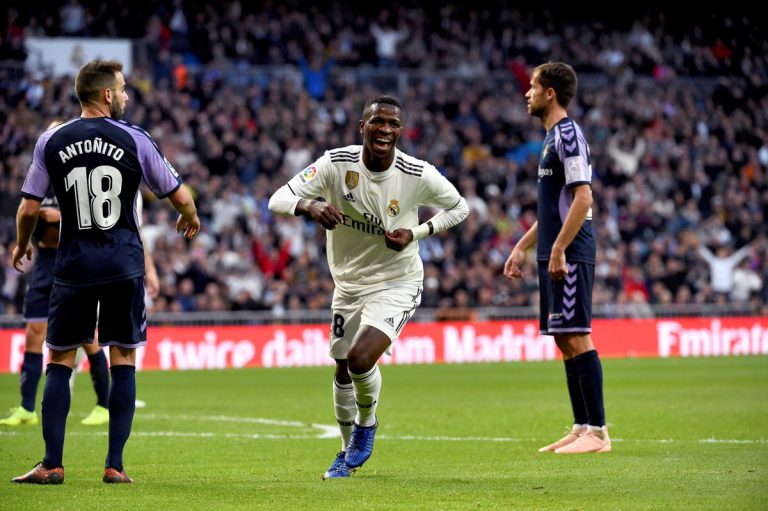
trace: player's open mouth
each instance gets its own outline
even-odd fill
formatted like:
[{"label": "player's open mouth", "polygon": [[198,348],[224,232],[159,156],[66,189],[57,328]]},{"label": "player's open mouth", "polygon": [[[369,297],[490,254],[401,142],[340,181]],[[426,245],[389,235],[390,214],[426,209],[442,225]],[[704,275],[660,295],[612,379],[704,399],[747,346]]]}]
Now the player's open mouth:
[{"label": "player's open mouth", "polygon": [[375,139],[374,140],[374,145],[381,148],[388,148],[391,144],[391,139],[377,138]]}]

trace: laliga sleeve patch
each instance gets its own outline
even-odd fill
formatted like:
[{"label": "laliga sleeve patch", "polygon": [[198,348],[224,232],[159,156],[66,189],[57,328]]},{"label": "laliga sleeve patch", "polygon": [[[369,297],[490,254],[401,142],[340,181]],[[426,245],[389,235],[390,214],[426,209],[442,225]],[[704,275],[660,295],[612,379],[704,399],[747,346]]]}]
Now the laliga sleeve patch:
[{"label": "laliga sleeve patch", "polygon": [[584,181],[591,181],[591,173],[583,158],[579,155],[574,157],[569,157],[565,159],[565,177],[566,183],[570,183]]},{"label": "laliga sleeve patch", "polygon": [[314,166],[310,166],[305,169],[299,174],[299,178],[302,183],[306,183],[312,180],[317,174],[317,168]]}]

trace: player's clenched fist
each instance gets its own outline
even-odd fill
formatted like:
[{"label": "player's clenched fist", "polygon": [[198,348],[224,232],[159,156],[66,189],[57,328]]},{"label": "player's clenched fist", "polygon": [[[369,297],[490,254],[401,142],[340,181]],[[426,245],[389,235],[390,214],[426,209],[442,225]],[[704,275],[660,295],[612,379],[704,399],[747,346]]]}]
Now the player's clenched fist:
[{"label": "player's clenched fist", "polygon": [[409,229],[403,229],[401,228],[391,232],[389,231],[385,232],[385,242],[387,247],[396,251],[402,251],[413,239],[413,232]]},{"label": "player's clenched fist", "polygon": [[330,203],[318,201],[312,201],[308,207],[308,211],[311,218],[325,228],[330,230],[334,229],[336,225],[343,223],[343,216],[340,210],[334,205]]}]

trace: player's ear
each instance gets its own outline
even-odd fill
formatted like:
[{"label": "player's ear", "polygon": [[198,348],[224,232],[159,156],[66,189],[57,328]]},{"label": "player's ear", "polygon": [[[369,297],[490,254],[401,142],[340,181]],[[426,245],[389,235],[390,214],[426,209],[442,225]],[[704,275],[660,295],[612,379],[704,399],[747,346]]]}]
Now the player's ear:
[{"label": "player's ear", "polygon": [[547,98],[548,100],[555,101],[556,99],[556,92],[552,87],[548,88],[546,92]]},{"label": "player's ear", "polygon": [[359,130],[362,135],[364,132],[365,121],[361,119],[360,121],[359,119]]},{"label": "player's ear", "polygon": [[110,88],[105,88],[104,90],[103,88],[104,100],[105,100],[107,104],[111,104],[114,98],[113,90]]}]

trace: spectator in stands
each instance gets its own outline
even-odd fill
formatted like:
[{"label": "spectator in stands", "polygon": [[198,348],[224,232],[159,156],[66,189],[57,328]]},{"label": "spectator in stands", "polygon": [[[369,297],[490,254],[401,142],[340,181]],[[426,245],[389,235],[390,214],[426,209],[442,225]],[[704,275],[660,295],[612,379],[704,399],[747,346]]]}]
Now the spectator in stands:
[{"label": "spectator in stands", "polygon": [[386,68],[396,67],[398,58],[398,44],[409,36],[409,31],[404,28],[396,28],[391,18],[390,12],[385,10],[380,13],[378,20],[371,25],[371,32],[376,42],[376,52],[379,67]]},{"label": "spectator in stands", "polygon": [[729,295],[734,291],[734,272],[742,260],[749,254],[751,247],[747,245],[734,252],[731,246],[726,244],[719,245],[714,253],[703,243],[698,246],[698,252],[702,259],[709,265],[710,281],[713,292]]},{"label": "spectator in stands", "polygon": [[730,298],[735,301],[740,302],[745,302],[749,300],[759,292],[762,288],[763,282],[758,273],[753,270],[751,266],[751,262],[747,259],[743,259],[736,268],[733,273],[733,283]]},{"label": "spectator in stands", "polygon": [[[494,272],[501,273],[500,244],[506,252],[527,227],[520,227],[536,198],[531,183],[542,140],[519,101],[518,80],[527,87],[530,62],[555,49],[584,73],[577,107],[593,151],[597,241],[615,248],[603,262],[612,271],[596,275],[596,305],[617,301],[617,271],[646,273],[659,257],[664,267],[682,265],[691,302],[714,303],[707,270],[694,249],[681,256],[673,245],[659,253],[648,248],[662,232],[675,236],[687,230],[708,231],[712,217],[732,212],[714,236],[742,246],[758,237],[768,217],[768,137],[761,128],[768,123],[762,110],[747,107],[764,99],[768,77],[768,56],[755,41],[765,41],[764,29],[727,13],[714,17],[686,13],[685,24],[675,12],[638,19],[633,29],[583,20],[563,19],[559,12],[551,12],[546,21],[558,35],[567,24],[583,34],[575,44],[563,46],[561,36],[544,33],[537,12],[505,6],[491,12],[485,5],[429,4],[391,7],[388,27],[407,27],[408,36],[397,44],[396,62],[416,70],[384,69],[379,79],[366,73],[366,66],[379,64],[374,39],[364,7],[332,1],[322,23],[317,23],[312,10],[289,3],[276,10],[264,10],[258,4],[202,2],[194,14],[185,11],[186,32],[173,20],[178,4],[138,3],[121,12],[121,23],[109,23],[92,3],[79,1],[89,36],[133,37],[145,41],[150,62],[136,62],[128,84],[136,86],[129,121],[152,129],[169,160],[185,171],[208,221],[215,214],[218,228],[200,233],[212,258],[219,243],[249,264],[252,238],[262,239],[268,231],[290,242],[291,259],[305,252],[296,239],[308,247],[307,258],[298,265],[322,269],[324,234],[301,220],[274,218],[266,211],[266,201],[279,182],[312,156],[293,152],[298,147],[310,155],[355,141],[356,134],[348,128],[368,90],[404,84],[412,122],[400,141],[406,150],[432,162],[463,191],[462,177],[473,178],[475,192],[493,217],[494,246],[477,246]],[[3,190],[18,190],[32,153],[34,134],[48,124],[47,116],[76,117],[71,78],[42,76],[42,91],[16,62],[25,60],[24,37],[61,35],[60,9],[71,1],[57,0],[43,4],[19,4],[8,11],[7,29],[0,37],[0,189],[0,244],[7,245],[13,236],[15,195],[3,196]],[[295,80],[299,55],[335,55],[335,71],[327,76],[323,98],[313,100]],[[165,223],[158,230],[160,276],[175,286],[188,263],[178,256],[178,247],[161,241],[175,238]],[[637,164],[639,178],[631,179],[608,152],[608,143],[616,133],[626,133],[626,149],[631,150],[641,138],[647,147]],[[455,253],[460,230],[423,242],[422,254],[440,269]],[[254,285],[254,300],[278,307],[274,299],[308,304],[312,293],[295,285],[278,294]],[[501,306],[531,306],[535,280],[528,280],[502,297]],[[764,282],[768,276],[768,243],[753,243],[752,268]],[[478,126],[481,158],[469,150],[466,155],[476,168],[471,170],[461,162],[469,127]],[[489,71],[483,78],[458,77],[453,70],[470,56]],[[173,93],[173,62],[186,62],[187,89]],[[653,273],[675,297],[680,274],[664,271]],[[237,213],[212,208],[227,189],[238,202]],[[732,55],[728,58],[712,58],[714,41],[706,34],[719,34]],[[660,87],[660,65],[678,76]],[[652,306],[657,300],[653,282],[642,282]],[[149,223],[165,207],[148,202]],[[455,304],[454,296],[438,292],[434,301]],[[325,286],[331,278],[322,270],[311,275]],[[228,282],[244,275],[240,267],[227,271]],[[175,291],[164,296],[169,308],[176,308]],[[441,80],[424,79],[425,71],[441,73]],[[459,280],[469,280],[468,269],[459,267]],[[279,64],[269,71],[249,65]],[[511,30],[506,20],[519,20]],[[19,288],[7,280],[6,289]],[[471,304],[480,298],[470,293]]]}]

